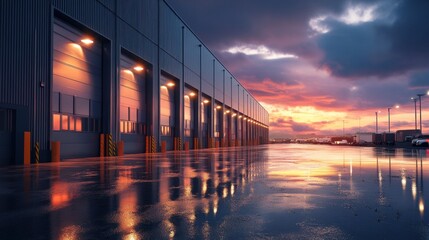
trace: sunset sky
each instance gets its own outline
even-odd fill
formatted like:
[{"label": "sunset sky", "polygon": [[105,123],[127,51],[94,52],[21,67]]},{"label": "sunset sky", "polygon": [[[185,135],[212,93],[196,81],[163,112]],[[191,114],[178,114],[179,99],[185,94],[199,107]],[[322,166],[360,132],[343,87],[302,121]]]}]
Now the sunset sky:
[{"label": "sunset sky", "polygon": [[[391,109],[391,130],[406,129],[414,129],[414,102],[409,99],[419,93],[426,93],[429,89],[429,1],[425,0],[402,1],[390,0],[373,1],[311,0],[168,0],[172,6],[189,26],[235,76],[256,98],[270,113],[270,137],[289,137],[313,134],[322,135],[341,134],[344,126],[346,134],[359,131],[368,132],[375,132],[375,112],[379,110],[379,131],[387,131],[387,108],[400,104],[400,109]],[[422,98],[423,120],[423,132],[429,132],[429,96]]]}]

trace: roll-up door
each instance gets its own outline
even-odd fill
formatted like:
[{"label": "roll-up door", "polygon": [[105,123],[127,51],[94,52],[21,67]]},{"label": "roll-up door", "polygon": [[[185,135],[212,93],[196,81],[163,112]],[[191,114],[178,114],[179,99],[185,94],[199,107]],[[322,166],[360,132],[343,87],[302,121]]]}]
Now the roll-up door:
[{"label": "roll-up door", "polygon": [[123,55],[122,54],[120,65],[121,65],[120,80],[120,126],[121,138],[124,142],[124,153],[140,153],[144,152],[146,127],[145,126],[146,111],[145,104],[145,85],[146,78],[145,74],[146,70],[144,65]]},{"label": "roll-up door", "polygon": [[83,33],[63,22],[56,20],[54,24],[53,39],[53,77],[52,110],[52,134],[51,141],[61,141],[61,158],[85,157],[96,156],[99,154],[99,136],[101,128],[102,90],[102,43],[95,37]]},{"label": "roll-up door", "polygon": [[174,142],[176,122],[177,115],[175,100],[175,94],[177,87],[174,79],[168,77],[161,74],[160,81],[160,117],[161,137],[161,141],[166,143],[166,150],[174,150]]}]

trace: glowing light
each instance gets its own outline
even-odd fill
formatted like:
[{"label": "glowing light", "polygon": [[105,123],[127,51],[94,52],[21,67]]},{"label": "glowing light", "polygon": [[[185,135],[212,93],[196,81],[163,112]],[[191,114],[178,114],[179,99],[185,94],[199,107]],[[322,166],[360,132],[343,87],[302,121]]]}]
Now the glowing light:
[{"label": "glowing light", "polygon": [[188,94],[192,97],[194,97],[196,94],[197,93],[191,92]]},{"label": "glowing light", "polygon": [[244,116],[240,115],[239,118],[242,118]]},{"label": "glowing light", "polygon": [[247,120],[247,117],[244,117],[243,120]]},{"label": "glowing light", "polygon": [[204,105],[205,104],[209,103],[209,100],[205,99],[206,100],[203,100]]},{"label": "glowing light", "polygon": [[227,110],[226,113],[230,113],[230,110]]},{"label": "glowing light", "polygon": [[216,106],[216,109],[221,109],[223,107],[219,106]]},{"label": "glowing light", "polygon": [[222,198],[226,198],[228,195],[228,190],[229,189],[225,188],[223,190]]},{"label": "glowing light", "polygon": [[424,213],[424,202],[422,198],[420,198],[419,201],[419,210],[422,217]]},{"label": "glowing light", "polygon": [[169,236],[170,238],[174,238],[175,234],[175,232],[171,230],[169,234]]},{"label": "glowing light", "polygon": [[232,117],[236,117],[237,114],[233,113],[235,114],[232,114]]},{"label": "glowing light", "polygon": [[417,187],[416,182],[414,179],[412,182],[412,194],[413,200],[416,200],[417,192]]},{"label": "glowing light", "polygon": [[405,170],[403,169],[401,173],[401,182],[403,191],[405,191],[406,187],[406,181]]},{"label": "glowing light", "polygon": [[138,65],[133,68],[133,69],[138,72],[140,72],[144,70],[144,68],[142,66]]},{"label": "glowing light", "polygon": [[172,87],[175,86],[175,83],[171,82],[169,82],[166,84],[168,87]]},{"label": "glowing light", "polygon": [[91,45],[95,42],[91,39],[89,38],[85,38],[81,39],[81,42],[86,45]]}]

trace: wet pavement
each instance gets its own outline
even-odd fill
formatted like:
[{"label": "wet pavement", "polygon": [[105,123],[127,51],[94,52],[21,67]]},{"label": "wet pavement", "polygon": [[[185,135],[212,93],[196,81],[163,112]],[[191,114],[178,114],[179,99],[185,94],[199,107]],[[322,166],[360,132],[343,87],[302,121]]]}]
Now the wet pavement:
[{"label": "wet pavement", "polygon": [[234,148],[147,155],[130,155],[119,158],[99,158],[71,160],[57,164],[51,163],[28,167],[17,166],[0,168],[0,239],[235,239],[427,239],[429,235],[428,197],[425,197],[425,186],[429,186],[428,150],[397,149],[339,146],[284,144],[276,144],[247,148]]}]

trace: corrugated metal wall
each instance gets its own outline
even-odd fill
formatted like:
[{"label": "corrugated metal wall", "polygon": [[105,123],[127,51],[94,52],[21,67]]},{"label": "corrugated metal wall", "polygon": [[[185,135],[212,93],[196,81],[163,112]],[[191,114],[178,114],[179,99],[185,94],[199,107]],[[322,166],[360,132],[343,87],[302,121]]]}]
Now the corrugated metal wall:
[{"label": "corrugated metal wall", "polygon": [[[103,53],[108,55],[110,59],[103,68],[110,69],[104,81],[108,92],[107,100],[111,106],[102,110],[110,116],[103,130],[114,133],[115,137],[119,138],[119,98],[117,89],[119,88],[119,74],[118,70],[120,49],[124,48],[153,66],[148,76],[152,84],[148,87],[154,94],[153,99],[159,98],[159,77],[161,69],[182,81],[182,79],[194,87],[217,100],[246,113],[250,116],[259,108],[261,122],[268,125],[268,113],[259,105],[245,106],[253,101],[253,97],[245,90],[242,95],[244,100],[249,95],[248,103],[243,101],[243,106],[234,91],[236,80],[184,23],[170,7],[163,0],[75,0],[71,1],[57,0],[40,0],[36,1],[18,0],[5,0],[0,2],[0,107],[17,109],[17,143],[22,140],[21,132],[32,131],[32,146],[36,141],[40,143],[42,158],[48,159],[51,129],[51,113],[52,45],[52,30],[54,15],[71,22],[83,30],[88,29],[102,37],[107,43]],[[158,135],[158,116],[154,115],[151,120],[152,124],[149,130],[151,135]],[[147,103],[153,109],[159,109],[159,104],[156,100]],[[17,162],[21,161],[22,153],[17,149]]]}]

